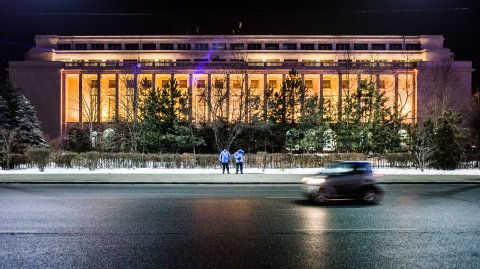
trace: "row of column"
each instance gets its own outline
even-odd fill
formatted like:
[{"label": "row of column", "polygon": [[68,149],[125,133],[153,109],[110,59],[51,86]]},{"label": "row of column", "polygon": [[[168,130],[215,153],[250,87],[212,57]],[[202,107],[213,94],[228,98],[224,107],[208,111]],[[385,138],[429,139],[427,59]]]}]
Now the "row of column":
[{"label": "row of column", "polygon": [[[84,88],[82,76],[87,74],[76,74],[78,77],[78,121],[81,122],[87,119],[82,119],[84,109],[81,107],[85,104],[82,101],[84,95],[83,92]],[[97,98],[96,103],[96,121],[101,122],[101,107],[102,103],[101,96],[101,73],[96,73],[96,94]],[[319,76],[318,83],[315,88],[319,91],[314,93],[319,95],[320,102],[320,108],[323,109],[324,101],[324,75],[335,75],[322,73],[315,76]],[[346,74],[338,73],[338,112],[340,116],[342,110],[343,86],[344,76],[351,76]],[[115,75],[115,119],[119,119],[119,97],[120,74],[104,74],[107,75]],[[138,74],[128,74],[133,76],[133,111],[137,111],[138,107],[139,94],[138,89]],[[393,74],[394,80],[394,108],[398,110],[399,102],[399,80],[398,73]],[[188,74],[188,86],[189,106],[193,108],[194,82],[194,74]],[[212,74],[205,74],[207,77],[206,92],[207,90],[207,99],[211,99],[212,81]],[[246,108],[249,107],[248,103],[250,94],[249,79],[245,79],[244,83],[245,89],[245,100]],[[269,79],[268,78],[269,74],[263,74],[263,97],[267,95]],[[230,97],[230,74],[225,74],[225,87],[226,95]],[[412,104],[412,118],[415,118],[415,85],[410,85],[413,87]],[[263,98],[263,116],[266,118],[267,108],[268,102],[267,98]],[[151,75],[151,86],[156,89],[156,74],[141,74],[144,75]],[[230,98],[226,98],[226,103],[227,111],[230,111]],[[380,82],[380,74],[372,75],[376,82]],[[357,86],[361,80],[361,74],[354,74],[357,78]],[[302,83],[305,86],[305,74],[300,74]],[[195,118],[191,109],[189,114],[190,119]],[[282,74],[282,82],[285,82],[286,74]],[[67,98],[69,98],[69,89],[65,89]],[[69,87],[67,83],[63,83],[64,87]],[[305,100],[301,100],[302,107]],[[415,83],[416,77],[411,80]],[[174,73],[169,76],[174,78]],[[65,110],[69,110],[67,105]],[[67,111],[67,113],[72,113],[72,111]],[[133,117],[137,117],[136,112]],[[379,83],[375,84],[379,87]],[[66,118],[68,122],[68,114]],[[244,112],[248,114],[249,111]],[[93,75],[91,73],[87,75]]]}]

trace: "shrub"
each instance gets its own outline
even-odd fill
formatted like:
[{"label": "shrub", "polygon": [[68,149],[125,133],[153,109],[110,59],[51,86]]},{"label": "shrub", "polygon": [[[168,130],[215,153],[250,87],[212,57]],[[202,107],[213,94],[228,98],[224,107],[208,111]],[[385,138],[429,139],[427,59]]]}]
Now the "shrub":
[{"label": "shrub", "polygon": [[44,168],[48,165],[50,158],[50,153],[51,153],[50,149],[46,148],[28,148],[25,154],[32,162],[34,164],[39,168],[40,172],[44,172]]},{"label": "shrub", "polygon": [[55,164],[56,167],[68,168],[72,168],[73,166],[73,161],[76,156],[77,158],[78,153],[70,152],[53,152],[50,157],[51,161]]},{"label": "shrub", "polygon": [[72,127],[72,128],[68,130],[68,135],[66,145],[66,150],[68,150],[76,152],[86,152],[92,149],[92,144],[89,136],[89,132],[87,129],[83,129],[79,127]]},{"label": "shrub", "polygon": [[94,171],[96,169],[98,161],[100,156],[99,152],[92,151],[90,152],[83,153],[76,155],[72,161],[72,164],[76,165],[76,166],[88,168],[90,171]]}]

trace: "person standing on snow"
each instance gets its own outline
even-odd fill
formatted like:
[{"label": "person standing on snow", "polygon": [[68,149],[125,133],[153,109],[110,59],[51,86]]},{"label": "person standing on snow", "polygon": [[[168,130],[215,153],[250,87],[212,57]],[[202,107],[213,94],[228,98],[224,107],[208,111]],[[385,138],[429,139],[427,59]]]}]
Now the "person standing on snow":
[{"label": "person standing on snow", "polygon": [[234,156],[236,163],[236,173],[237,175],[240,169],[241,174],[243,174],[243,170],[244,154],[245,154],[243,150],[241,149],[239,149],[239,150],[235,152]]},{"label": "person standing on snow", "polygon": [[229,173],[230,175],[229,170],[230,154],[225,147],[221,153],[220,152],[219,160],[222,165],[222,174],[224,174],[226,168],[228,175]]}]

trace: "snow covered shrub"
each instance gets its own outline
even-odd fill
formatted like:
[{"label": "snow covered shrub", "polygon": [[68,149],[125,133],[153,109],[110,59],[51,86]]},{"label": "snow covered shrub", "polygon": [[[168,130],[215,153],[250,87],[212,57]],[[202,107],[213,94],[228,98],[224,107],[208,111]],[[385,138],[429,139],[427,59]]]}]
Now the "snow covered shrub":
[{"label": "snow covered shrub", "polygon": [[53,152],[50,158],[53,163],[55,163],[56,168],[57,167],[68,168],[72,168],[73,166],[73,162],[74,158],[79,154],[72,152]]},{"label": "snow covered shrub", "polygon": [[44,172],[44,169],[48,164],[50,160],[50,156],[51,152],[50,149],[46,148],[29,148],[25,153],[26,156],[38,167],[40,172]]},{"label": "snow covered shrub", "polygon": [[91,151],[92,152],[87,152],[79,154],[73,159],[72,163],[77,166],[82,167],[88,168],[90,171],[94,171],[96,169],[98,160],[100,156],[99,152]]}]

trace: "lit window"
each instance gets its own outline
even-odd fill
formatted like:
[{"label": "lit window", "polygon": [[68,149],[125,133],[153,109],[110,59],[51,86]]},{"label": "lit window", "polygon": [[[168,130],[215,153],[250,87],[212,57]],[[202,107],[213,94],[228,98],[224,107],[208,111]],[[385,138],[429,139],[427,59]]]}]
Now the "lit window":
[{"label": "lit window", "polygon": [[187,84],[188,86],[187,81],[187,80],[179,80],[179,88],[187,88]]},{"label": "lit window", "polygon": [[323,80],[323,88],[329,88],[327,89],[331,88],[331,80]]},{"label": "lit window", "polygon": [[313,88],[313,80],[305,80],[305,88],[309,89]]},{"label": "lit window", "polygon": [[197,80],[197,88],[205,88],[206,86],[205,80]]},{"label": "lit window", "polygon": [[222,80],[215,80],[215,88],[220,89],[224,87],[224,81]]},{"label": "lit window", "polygon": [[268,87],[271,88],[276,88],[277,86],[277,81],[275,80],[269,80],[268,83]]},{"label": "lit window", "polygon": [[233,83],[233,88],[240,88],[240,81],[238,80],[234,80]]}]

